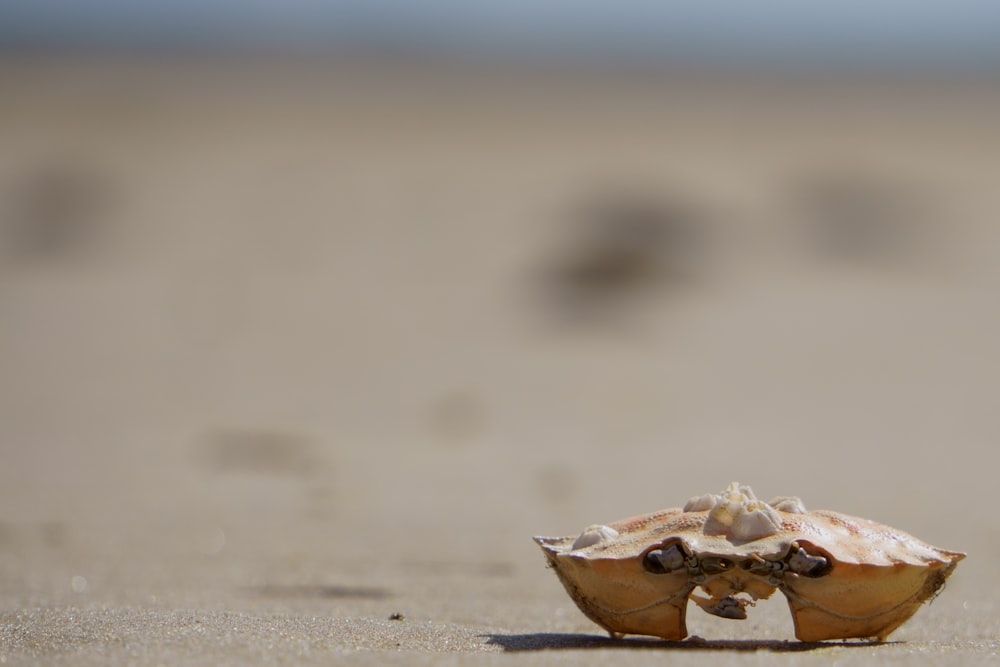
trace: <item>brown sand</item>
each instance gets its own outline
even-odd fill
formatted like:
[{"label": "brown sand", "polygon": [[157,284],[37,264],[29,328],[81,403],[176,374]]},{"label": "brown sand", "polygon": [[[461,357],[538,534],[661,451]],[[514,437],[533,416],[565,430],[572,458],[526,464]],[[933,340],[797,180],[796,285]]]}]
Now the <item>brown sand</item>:
[{"label": "brown sand", "polygon": [[[97,665],[406,663],[639,663],[862,662],[967,665],[995,661],[1000,628],[994,555],[1000,548],[1000,514],[993,512],[1000,389],[1000,93],[987,85],[569,76],[237,64],[6,61],[0,70],[0,554],[0,663]],[[808,506],[870,517],[969,555],[941,595],[884,644],[797,644],[781,600],[762,602],[743,623],[689,613],[693,641],[612,643],[572,606],[530,539],[676,504],[736,480],[752,484],[761,496],[800,495]],[[649,200],[665,209],[645,228],[623,211]]]}]

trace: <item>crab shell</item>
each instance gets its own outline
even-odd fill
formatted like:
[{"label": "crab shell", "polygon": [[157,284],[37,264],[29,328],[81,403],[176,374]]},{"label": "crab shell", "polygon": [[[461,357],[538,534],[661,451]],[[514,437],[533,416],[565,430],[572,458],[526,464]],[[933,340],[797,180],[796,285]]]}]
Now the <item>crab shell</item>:
[{"label": "crab shell", "polygon": [[[799,641],[853,638],[883,639],[913,615],[923,602],[934,596],[965,554],[935,548],[907,534],[876,522],[828,511],[807,512],[798,498],[780,498],[762,504],[748,487],[733,484],[724,493],[693,498],[684,509],[674,508],[588,528],[579,537],[535,538],[564,587],[583,613],[615,637],[630,634],[650,635],[676,641],[687,636],[685,617],[689,596],[706,612],[726,618],[746,618],[744,607],[781,589],[788,601]],[[707,599],[693,594],[699,586],[711,597]]]}]

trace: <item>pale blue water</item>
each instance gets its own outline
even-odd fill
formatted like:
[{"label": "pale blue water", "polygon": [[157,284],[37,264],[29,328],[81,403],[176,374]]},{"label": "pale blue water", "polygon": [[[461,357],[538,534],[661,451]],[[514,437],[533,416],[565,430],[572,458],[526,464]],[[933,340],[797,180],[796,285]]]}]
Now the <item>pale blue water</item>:
[{"label": "pale blue water", "polygon": [[598,59],[632,61],[699,63],[753,62],[780,65],[886,65],[894,67],[989,69],[1000,67],[1000,0],[841,0],[821,2],[809,0],[704,0],[693,2],[642,0],[463,0],[85,0],[0,0],[0,44],[11,47],[111,46],[133,48],[191,48],[274,47],[311,50],[338,49],[502,58]]}]

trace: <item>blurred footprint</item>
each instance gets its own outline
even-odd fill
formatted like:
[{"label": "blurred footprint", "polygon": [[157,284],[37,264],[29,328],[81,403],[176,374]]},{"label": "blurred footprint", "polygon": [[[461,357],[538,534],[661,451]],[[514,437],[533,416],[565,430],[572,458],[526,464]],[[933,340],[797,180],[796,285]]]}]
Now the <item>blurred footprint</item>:
[{"label": "blurred footprint", "polygon": [[311,585],[289,584],[266,584],[248,589],[251,592],[262,597],[294,599],[312,598],[347,599],[367,599],[378,600],[387,598],[392,595],[387,588],[350,585]]},{"label": "blurred footprint", "polygon": [[80,255],[93,248],[102,234],[106,233],[105,225],[114,208],[117,193],[107,176],[89,164],[72,160],[50,162],[25,171],[0,192],[3,199],[0,220],[0,243],[9,257],[31,260],[40,259],[66,260]]},{"label": "blurred footprint", "polygon": [[793,194],[793,204],[802,220],[805,239],[814,254],[833,260],[879,262],[901,259],[918,252],[922,228],[927,219],[928,198],[916,189],[862,171],[842,169],[818,173],[798,183]]},{"label": "blurred footprint", "polygon": [[558,314],[575,321],[591,319],[614,319],[635,298],[659,288],[689,283],[696,277],[704,261],[707,242],[706,213],[680,198],[615,192],[602,194],[589,200],[573,215],[573,228],[544,271],[544,289],[547,307],[554,305]]},{"label": "blurred footprint", "polygon": [[486,430],[487,420],[486,407],[482,399],[476,394],[470,391],[455,391],[438,397],[430,406],[428,412],[429,425],[438,442],[454,446],[463,446],[473,443]]},{"label": "blurred footprint", "polygon": [[0,521],[0,550],[7,547],[40,546],[53,549],[63,548],[69,541],[70,533],[69,527],[66,523],[59,521],[36,521],[20,522]]},{"label": "blurred footprint", "polygon": [[204,440],[200,450],[201,458],[205,465],[217,472],[244,472],[300,475],[308,473],[316,467],[316,459],[307,438],[301,435],[276,431],[230,430],[221,430],[209,434]]}]

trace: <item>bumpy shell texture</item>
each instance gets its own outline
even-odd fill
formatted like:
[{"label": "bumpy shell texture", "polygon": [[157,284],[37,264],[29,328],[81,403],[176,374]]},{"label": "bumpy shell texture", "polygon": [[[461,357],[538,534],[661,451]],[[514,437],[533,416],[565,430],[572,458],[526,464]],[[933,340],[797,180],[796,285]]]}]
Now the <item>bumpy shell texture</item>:
[{"label": "bumpy shell texture", "polygon": [[692,498],[685,506],[589,527],[576,537],[535,538],[564,587],[584,614],[615,637],[631,634],[651,635],[675,641],[687,637],[686,612],[689,598],[707,613],[729,619],[746,619],[746,606],[779,590],[786,596],[799,641],[857,638],[884,639],[915,613],[922,603],[936,595],[965,554],[936,548],[906,533],[869,520],[823,510],[808,512],[799,498],[781,496],[766,503],[757,499],[750,488],[734,482],[724,492]]}]

